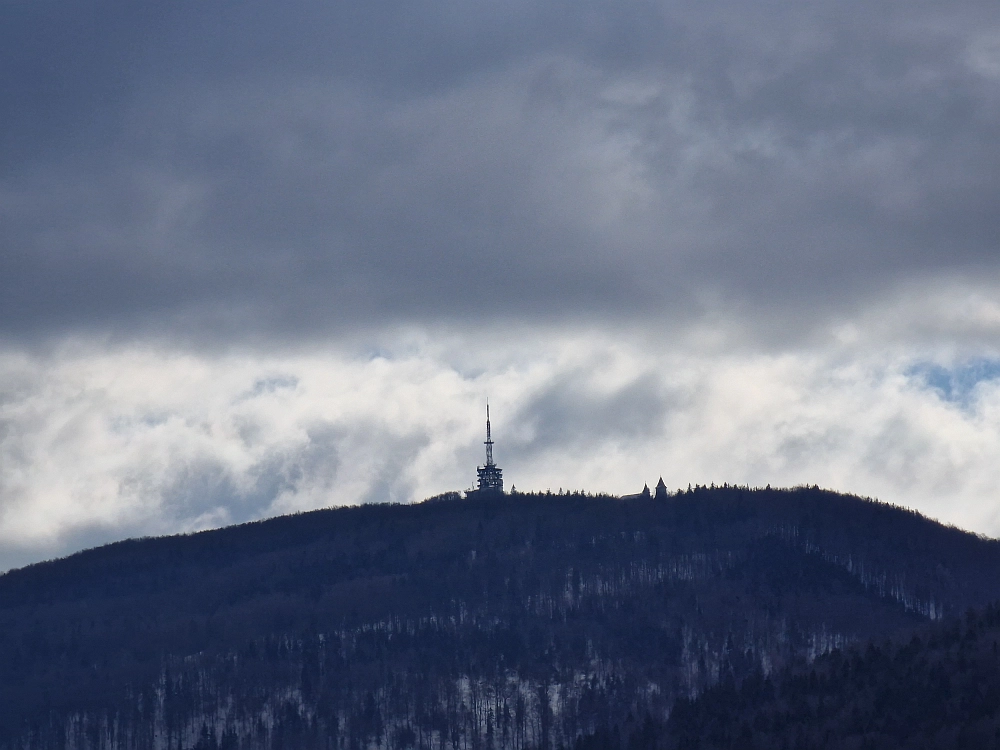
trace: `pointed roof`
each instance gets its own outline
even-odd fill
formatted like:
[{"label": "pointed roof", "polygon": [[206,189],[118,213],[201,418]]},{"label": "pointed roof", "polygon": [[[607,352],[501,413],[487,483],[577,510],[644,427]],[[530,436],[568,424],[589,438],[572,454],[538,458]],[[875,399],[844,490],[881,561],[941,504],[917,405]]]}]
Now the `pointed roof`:
[{"label": "pointed roof", "polygon": [[661,476],[655,488],[655,499],[666,499],[667,495],[667,489],[665,484]]}]

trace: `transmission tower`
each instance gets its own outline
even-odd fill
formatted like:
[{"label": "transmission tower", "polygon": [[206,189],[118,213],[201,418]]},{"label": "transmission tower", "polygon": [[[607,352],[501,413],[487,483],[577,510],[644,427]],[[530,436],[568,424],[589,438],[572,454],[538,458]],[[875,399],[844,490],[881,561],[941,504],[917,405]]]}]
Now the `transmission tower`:
[{"label": "transmission tower", "polygon": [[478,480],[478,491],[482,493],[488,493],[503,494],[503,487],[502,470],[494,464],[493,453],[493,443],[491,433],[489,406],[487,401],[486,439],[485,443],[486,449],[486,464],[477,468]]}]

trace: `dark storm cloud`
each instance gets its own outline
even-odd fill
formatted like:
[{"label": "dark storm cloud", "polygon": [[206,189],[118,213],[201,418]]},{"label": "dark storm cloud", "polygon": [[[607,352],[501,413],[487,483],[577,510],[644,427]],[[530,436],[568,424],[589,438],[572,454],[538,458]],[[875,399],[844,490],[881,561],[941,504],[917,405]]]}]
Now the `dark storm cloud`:
[{"label": "dark storm cloud", "polygon": [[312,332],[401,320],[671,315],[676,320],[720,304],[803,322],[884,291],[901,280],[936,272],[996,274],[1000,175],[1000,29],[988,4],[866,3],[473,3],[193,2],[76,4],[43,0],[0,4],[0,113],[6,125],[0,140],[0,324],[8,338],[77,329],[244,333]]}]

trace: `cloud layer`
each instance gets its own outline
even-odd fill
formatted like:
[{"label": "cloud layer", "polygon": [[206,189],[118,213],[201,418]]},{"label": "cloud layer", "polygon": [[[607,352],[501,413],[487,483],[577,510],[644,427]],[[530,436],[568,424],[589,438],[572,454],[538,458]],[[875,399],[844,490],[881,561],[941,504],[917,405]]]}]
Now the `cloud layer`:
[{"label": "cloud layer", "polygon": [[1000,97],[1000,27],[987,3],[795,2],[745,3],[433,3],[417,9],[397,2],[374,2],[355,10],[316,0],[273,3],[179,2],[166,11],[107,1],[83,8],[44,0],[13,4],[0,44],[10,58],[4,83],[0,228],[6,271],[0,279],[0,325],[10,338],[76,330],[167,331],[202,338],[315,336],[386,323],[480,319],[658,319],[672,325],[710,314],[744,313],[791,337],[845,309],[937,273],[997,279]]},{"label": "cloud layer", "polygon": [[497,405],[498,458],[518,487],[634,491],[643,481],[819,484],[903,503],[979,531],[998,534],[996,369],[1000,350],[1000,24],[989,2],[655,2],[648,0],[335,3],[324,0],[177,0],[161,7],[119,0],[6,2],[0,37],[0,561],[5,566],[126,535],[194,529],[334,503],[413,499],[470,485],[479,455],[479,414],[487,394]]},{"label": "cloud layer", "polygon": [[905,504],[952,523],[994,534],[1000,532],[1000,508],[994,490],[1000,480],[1000,360],[972,364],[913,361],[904,356],[829,349],[791,354],[718,354],[651,345],[648,337],[551,330],[511,345],[475,350],[460,335],[401,333],[378,350],[300,351],[279,356],[186,354],[138,347],[63,350],[43,356],[7,356],[0,363],[0,462],[5,467],[0,482],[0,565],[6,566],[129,535],[199,529],[304,509],[372,501],[406,502],[471,486],[482,458],[483,406],[487,393],[493,405],[496,455],[508,482],[524,490],[571,489],[628,493],[663,476],[669,487],[726,482],[758,486],[814,483]]}]

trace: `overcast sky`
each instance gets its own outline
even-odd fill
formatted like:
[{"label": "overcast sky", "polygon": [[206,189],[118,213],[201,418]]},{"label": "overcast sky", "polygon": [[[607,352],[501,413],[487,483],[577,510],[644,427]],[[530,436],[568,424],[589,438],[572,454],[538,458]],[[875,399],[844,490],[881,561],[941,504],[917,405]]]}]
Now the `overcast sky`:
[{"label": "overcast sky", "polygon": [[662,475],[671,489],[691,483],[814,484],[874,496],[989,535],[1000,533],[1000,17],[986,0],[686,2],[615,0],[454,1],[208,0],[136,1],[0,0],[0,570],[127,536],[192,530],[332,504],[411,500],[472,485],[482,454],[484,400],[493,405],[497,461],[517,488],[633,492]]}]

